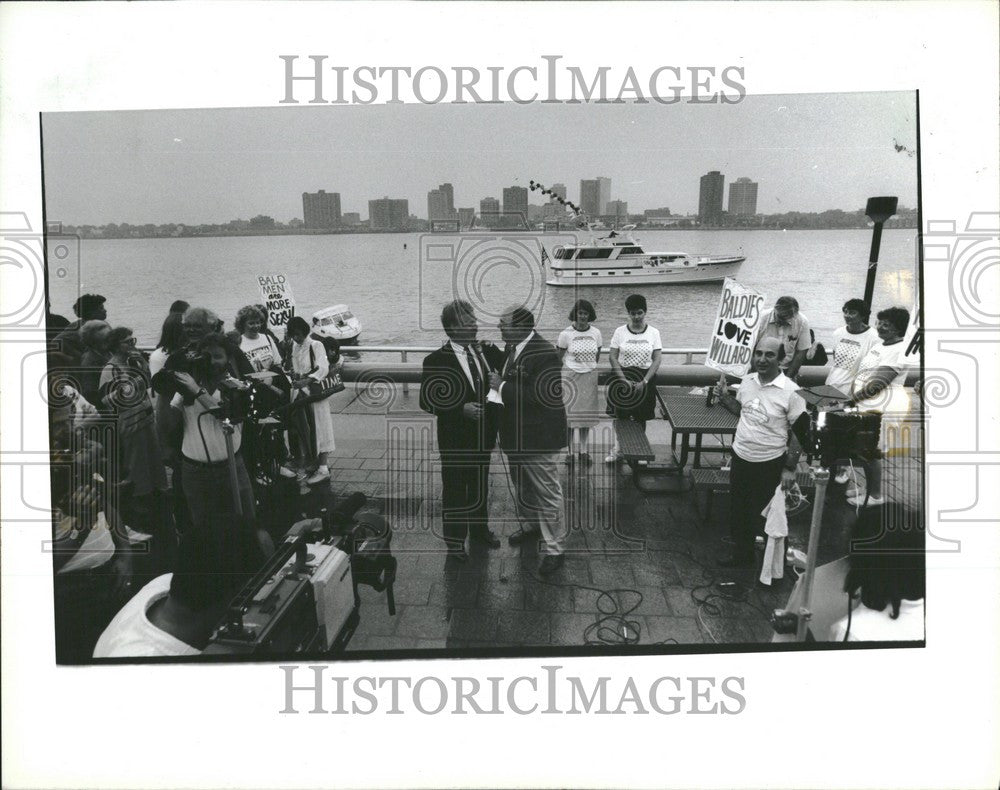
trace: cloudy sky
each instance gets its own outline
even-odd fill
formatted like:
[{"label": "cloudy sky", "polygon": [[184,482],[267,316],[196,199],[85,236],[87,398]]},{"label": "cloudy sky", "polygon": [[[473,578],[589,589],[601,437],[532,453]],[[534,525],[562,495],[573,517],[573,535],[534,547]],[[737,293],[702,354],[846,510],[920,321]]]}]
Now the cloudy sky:
[{"label": "cloudy sky", "polygon": [[367,200],[385,195],[409,199],[411,213],[426,215],[426,192],[444,181],[454,184],[456,206],[478,207],[481,197],[500,196],[503,186],[566,183],[570,200],[579,200],[579,180],[599,176],[612,178],[612,198],[628,200],[630,212],[667,205],[674,213],[696,213],[700,175],[720,169],[728,184],[743,175],[759,182],[758,211],[765,213],[863,208],[868,195],[898,195],[901,205],[916,206],[915,105],[912,93],[859,93],[747,97],[738,105],[412,105],[289,107],[215,110],[57,113],[43,115],[44,184],[48,219],[73,224],[216,223],[265,213],[283,222],[302,215],[301,192],[323,190],[342,194],[342,210],[367,215]]}]

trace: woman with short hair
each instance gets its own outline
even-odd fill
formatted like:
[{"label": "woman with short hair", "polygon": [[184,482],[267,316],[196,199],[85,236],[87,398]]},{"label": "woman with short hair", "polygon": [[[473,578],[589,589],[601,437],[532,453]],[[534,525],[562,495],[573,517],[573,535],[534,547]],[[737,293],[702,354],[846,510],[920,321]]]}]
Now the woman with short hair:
[{"label": "woman with short hair", "polygon": [[[614,375],[607,388],[607,413],[617,419],[635,420],[645,430],[646,422],[654,417],[655,399],[655,387],[653,380],[661,363],[662,343],[659,331],[646,323],[647,302],[644,296],[635,293],[626,299],[625,306],[630,321],[616,329],[611,339],[609,359]],[[605,459],[607,463],[615,463],[620,457],[617,445]]]},{"label": "woman with short hair", "polygon": [[561,332],[556,343],[557,352],[562,360],[563,398],[566,409],[568,427],[570,432],[567,463],[573,463],[576,458],[588,464],[591,458],[585,450],[590,428],[599,422],[598,377],[597,368],[603,341],[600,330],[591,325],[596,319],[596,311],[589,301],[581,299],[574,304],[569,314],[571,325]]},{"label": "woman with short hair", "polygon": [[305,481],[310,486],[330,479],[327,463],[327,454],[335,449],[335,441],[332,418],[328,397],[295,408],[295,400],[308,395],[311,388],[326,379],[330,372],[325,346],[321,342],[311,337],[309,324],[299,316],[292,316],[287,325],[288,335],[292,342],[290,358],[292,379],[292,412],[298,423],[299,452],[302,470],[308,476]]}]

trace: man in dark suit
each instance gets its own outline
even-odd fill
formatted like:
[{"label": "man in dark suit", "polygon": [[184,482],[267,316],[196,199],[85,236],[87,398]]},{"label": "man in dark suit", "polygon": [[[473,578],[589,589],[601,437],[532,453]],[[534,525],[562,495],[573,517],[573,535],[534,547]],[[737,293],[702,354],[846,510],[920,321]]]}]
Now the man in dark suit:
[{"label": "man in dark suit", "polygon": [[506,345],[504,361],[500,373],[491,374],[491,384],[502,404],[500,411],[500,444],[508,459],[511,478],[517,497],[516,505],[523,529],[508,538],[511,546],[543,538],[545,555],[538,570],[543,575],[549,575],[562,564],[566,529],[560,478],[559,451],[566,446],[567,423],[562,397],[561,363],[554,347],[534,331],[534,315],[524,307],[511,307],[501,317],[500,330]]},{"label": "man in dark suit", "polygon": [[493,548],[500,547],[499,539],[488,529],[488,500],[490,459],[497,439],[496,408],[486,406],[490,372],[502,361],[500,350],[490,344],[479,344],[476,340],[478,326],[472,307],[467,301],[457,300],[446,305],[440,318],[449,340],[440,348],[428,355],[424,361],[419,401],[421,409],[437,416],[438,444],[441,456],[443,536],[448,548],[449,557],[465,562],[465,539]]}]

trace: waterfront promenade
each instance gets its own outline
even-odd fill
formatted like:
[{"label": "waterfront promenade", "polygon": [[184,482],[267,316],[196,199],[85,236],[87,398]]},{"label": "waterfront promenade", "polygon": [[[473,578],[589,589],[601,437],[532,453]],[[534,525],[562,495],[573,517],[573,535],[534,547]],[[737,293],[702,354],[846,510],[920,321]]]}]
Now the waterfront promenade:
[{"label": "waterfront promenade", "polygon": [[[613,436],[611,422],[604,422],[593,432],[592,465],[579,468],[561,467],[569,535],[566,564],[543,583],[536,574],[538,558],[533,547],[508,547],[505,537],[519,528],[500,450],[494,452],[490,490],[491,528],[505,539],[498,550],[472,546],[469,563],[446,562],[440,531],[440,478],[432,418],[417,408],[417,388],[377,384],[368,389],[352,387],[331,399],[338,445],[330,460],[332,491],[339,497],[358,490],[370,497],[366,509],[386,514],[393,529],[393,552],[399,560],[395,617],[388,616],[384,594],[362,587],[361,621],[348,649],[360,654],[404,650],[559,650],[587,644],[634,644],[668,650],[674,645],[769,644],[773,633],[767,618],[773,608],[784,606],[795,578],[791,569],[770,590],[755,584],[756,575],[747,575],[737,589],[717,585],[730,577],[713,567],[728,532],[728,496],[720,492],[708,514],[704,493],[691,491],[690,480],[675,493],[643,493],[633,485],[628,465],[609,466],[601,462]],[[840,486],[832,486],[826,504],[819,565],[844,556],[854,512],[846,503]],[[886,463],[886,490],[890,497],[919,502],[922,472],[918,447]],[[671,463],[671,426],[659,419],[649,424],[648,434],[659,463]],[[789,546],[805,551],[811,513],[811,505],[789,518]]]}]

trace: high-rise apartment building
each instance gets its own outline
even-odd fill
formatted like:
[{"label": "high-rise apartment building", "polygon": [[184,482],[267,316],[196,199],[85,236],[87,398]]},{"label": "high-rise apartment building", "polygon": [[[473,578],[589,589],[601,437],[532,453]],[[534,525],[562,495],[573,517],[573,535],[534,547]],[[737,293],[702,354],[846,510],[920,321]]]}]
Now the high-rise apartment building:
[{"label": "high-rise apartment building", "polygon": [[700,178],[699,207],[698,216],[701,224],[716,224],[721,220],[724,191],[724,176],[718,171],[711,171]]},{"label": "high-rise apartment building", "polygon": [[605,216],[613,216],[623,221],[627,220],[628,216],[628,205],[627,201],[617,200],[612,200],[607,202]]},{"label": "high-rise apartment building", "polygon": [[524,226],[528,218],[528,188],[517,186],[503,188],[503,223],[505,227],[518,228]]},{"label": "high-rise apartment building", "polygon": [[[557,183],[552,185],[550,191],[563,200],[567,200],[567,189],[565,184]],[[555,197],[551,197],[550,201],[555,201]]]},{"label": "high-rise apartment building", "polygon": [[582,212],[590,216],[599,216],[607,213],[607,205],[610,200],[611,192],[611,178],[598,177],[590,180],[581,180],[580,189],[580,207]]},{"label": "high-rise apartment building", "polygon": [[459,225],[461,229],[467,229],[473,227],[475,220],[475,208],[459,208],[458,213]]},{"label": "high-rise apartment building", "polygon": [[328,193],[320,189],[317,193],[302,193],[304,224],[307,229],[330,229],[339,227],[341,223],[341,201],[339,193]]},{"label": "high-rise apartment building", "polygon": [[372,230],[406,230],[409,226],[409,218],[408,199],[392,199],[385,196],[383,199],[369,200],[369,222]]},{"label": "high-rise apartment building", "polygon": [[756,216],[758,183],[746,177],[740,177],[730,185],[729,192],[728,211],[731,216]]},{"label": "high-rise apartment building", "polygon": [[581,180],[580,185],[580,200],[579,205],[582,212],[590,217],[594,217],[600,215],[601,211],[600,198],[600,186],[597,180]]},{"label": "high-rise apartment building", "polygon": [[480,202],[480,216],[482,224],[486,227],[491,228],[498,227],[501,208],[499,200],[492,197],[485,197]]}]

